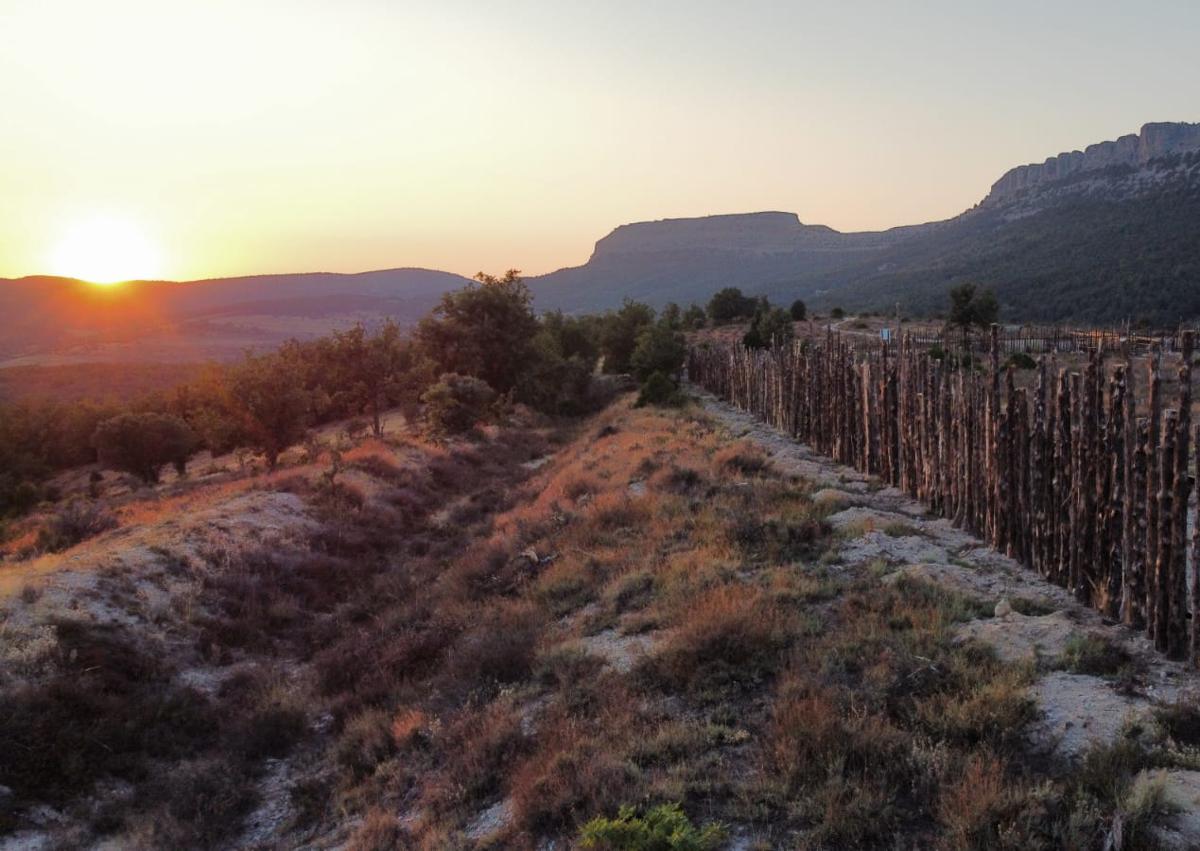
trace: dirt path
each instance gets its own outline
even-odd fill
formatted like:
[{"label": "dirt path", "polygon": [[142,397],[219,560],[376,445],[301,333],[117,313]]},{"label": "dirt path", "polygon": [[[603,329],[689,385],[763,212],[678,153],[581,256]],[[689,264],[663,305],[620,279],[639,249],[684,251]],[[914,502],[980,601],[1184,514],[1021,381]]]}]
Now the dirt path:
[{"label": "dirt path", "polygon": [[[942,519],[930,516],[922,505],[875,478],[836,463],[700,389],[690,388],[708,413],[735,436],[753,441],[767,452],[776,469],[812,481],[817,501],[827,502],[833,512],[829,520],[844,538],[837,556],[842,568],[869,563],[884,583],[911,575],[996,603],[996,617],[967,622],[960,635],[990,643],[1001,658],[1037,666],[1032,692],[1042,713],[1030,734],[1033,749],[1065,759],[1075,759],[1094,743],[1108,743],[1120,737],[1132,724],[1151,721],[1156,705],[1200,699],[1200,675],[1183,665],[1161,658],[1142,634],[1104,620],[1098,612],[1075,601],[1071,595]],[[1167,839],[1175,847],[1200,848],[1200,772],[1176,770],[1156,774],[1178,811]],[[1129,657],[1125,667],[1135,675],[1101,676],[1065,671],[1061,660],[1069,645],[1086,641],[1117,648]]]}]

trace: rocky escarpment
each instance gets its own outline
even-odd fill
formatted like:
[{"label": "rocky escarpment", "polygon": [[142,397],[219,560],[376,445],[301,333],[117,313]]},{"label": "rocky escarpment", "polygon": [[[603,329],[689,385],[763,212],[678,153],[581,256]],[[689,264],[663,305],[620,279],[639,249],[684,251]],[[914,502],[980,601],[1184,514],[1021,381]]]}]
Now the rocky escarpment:
[{"label": "rocky escarpment", "polygon": [[1130,134],[1115,140],[1090,145],[1085,150],[1062,153],[1039,164],[1024,165],[1009,170],[993,186],[982,206],[999,206],[1018,199],[1030,192],[1086,172],[1098,172],[1119,167],[1137,170],[1143,169],[1154,160],[1170,156],[1200,150],[1200,124],[1178,123],[1150,123],[1143,126],[1138,134]]},{"label": "rocky escarpment", "polygon": [[803,224],[795,213],[761,212],[640,222],[620,226],[598,241],[586,265],[556,271],[530,280],[539,308],[574,311],[607,309],[622,298],[635,298],[659,307],[670,300],[682,303],[704,301],[721,286],[739,286],[755,294],[793,294],[802,275],[830,271],[864,261],[939,224],[897,228],[883,232],[843,233],[825,226]]},{"label": "rocky escarpment", "polygon": [[709,251],[744,252],[754,254],[776,254],[816,250],[867,249],[891,245],[911,234],[917,228],[899,228],[880,232],[842,233],[827,226],[803,224],[794,212],[760,212],[658,220],[621,225],[597,242],[591,260],[600,261],[625,255],[668,252]]}]

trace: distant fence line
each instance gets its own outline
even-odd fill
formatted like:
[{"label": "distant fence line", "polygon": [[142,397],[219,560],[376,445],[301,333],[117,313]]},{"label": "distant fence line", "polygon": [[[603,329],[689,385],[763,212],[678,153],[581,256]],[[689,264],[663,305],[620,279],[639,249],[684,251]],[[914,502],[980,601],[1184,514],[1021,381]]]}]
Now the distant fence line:
[{"label": "distant fence line", "polygon": [[[989,336],[990,362],[985,370],[955,369],[950,359],[933,358],[921,336],[905,335],[893,346],[857,346],[831,331],[822,341],[799,341],[767,350],[752,350],[730,343],[701,343],[690,348],[687,367],[690,380],[840,462],[882,478],[1076,596],[1108,616],[1148,632],[1159,652],[1200,665],[1200,592],[1200,570],[1188,579],[1188,547],[1200,554],[1200,521],[1191,541],[1188,532],[1192,447],[1200,444],[1200,427],[1193,441],[1191,415],[1191,372],[1194,332],[1180,333],[1177,405],[1164,411],[1159,344],[1139,370],[1128,349],[1106,370],[1104,345],[1092,346],[1082,372],[1059,368],[1052,354],[1039,357],[1034,389],[1015,387],[1013,366],[1002,367],[1002,336],[994,325]],[[1148,414],[1137,417],[1137,388],[1146,387]]]},{"label": "distant fence line", "polygon": [[[1098,348],[1108,351],[1127,351],[1132,354],[1145,354],[1155,350],[1169,354],[1180,351],[1184,329],[1172,331],[1141,331],[1124,328],[1079,329],[1060,326],[1023,326],[1019,328],[1001,328],[998,338],[999,349],[1002,354],[1027,353],[1032,355],[1060,353],[1085,352]],[[936,346],[949,350],[989,353],[994,340],[990,332],[947,327],[936,329],[925,328],[905,329],[902,334],[915,346],[929,348]],[[897,335],[890,332],[890,341],[876,343],[881,347],[886,346],[895,353],[899,340]]]}]

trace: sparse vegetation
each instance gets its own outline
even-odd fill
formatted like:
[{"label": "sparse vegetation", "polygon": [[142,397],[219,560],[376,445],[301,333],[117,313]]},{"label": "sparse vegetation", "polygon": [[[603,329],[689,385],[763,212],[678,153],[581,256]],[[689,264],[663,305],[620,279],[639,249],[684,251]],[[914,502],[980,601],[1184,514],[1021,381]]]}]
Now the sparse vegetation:
[{"label": "sparse vegetation", "polygon": [[[1095,848],[1119,818],[1129,842],[1148,843],[1165,804],[1134,777],[1146,767],[1189,764],[1200,726],[1186,706],[1162,711],[1146,731],[1072,765],[1029,753],[1033,666],[1008,664],[956,632],[959,623],[990,616],[996,603],[891,573],[886,559],[842,563],[843,541],[875,527],[832,529],[826,518],[843,503],[822,498],[753,440],[734,440],[695,406],[657,407],[677,393],[673,350],[687,312],[627,305],[622,318],[542,317],[526,360],[500,400],[481,375],[448,373],[429,350],[391,351],[380,373],[404,373],[343,395],[321,392],[318,364],[343,362],[342,382],[371,343],[369,333],[291,347],[229,371],[249,370],[257,397],[221,379],[188,405],[233,416],[230,432],[250,441],[280,404],[296,430],[341,413],[341,422],[311,434],[301,462],[275,437],[277,472],[231,471],[207,483],[197,476],[115,497],[106,478],[78,480],[99,495],[85,503],[63,501],[61,527],[43,540],[45,551],[73,545],[72,563],[96,562],[94,581],[81,592],[25,584],[0,621],[0,783],[0,830],[29,829],[34,806],[45,803],[63,813],[64,827],[41,828],[63,843],[215,848],[247,844],[251,812],[283,813],[269,841],[315,846],[336,837],[350,848],[536,847],[550,840],[596,848],[714,848],[735,831],[766,847]],[[630,393],[591,418],[559,419],[584,398],[597,359],[626,352],[628,367],[645,373],[641,408]],[[1132,661],[1083,637],[1063,657],[1067,668],[1109,676]],[[415,404],[421,388],[428,435],[409,417],[404,431],[373,428],[383,404]],[[471,326],[470,298],[442,316],[439,346]],[[522,301],[511,279],[479,299],[483,313]],[[268,366],[297,378],[287,398],[265,401]],[[923,534],[917,520],[880,523],[883,535],[905,538]],[[178,531],[196,512],[207,512],[203,536]],[[205,441],[222,430],[178,414]],[[110,508],[122,531],[87,543],[107,525]],[[562,375],[584,376],[571,390],[553,391]],[[117,565],[112,552],[137,553],[138,563]]]},{"label": "sparse vegetation", "polygon": [[1117,674],[1131,663],[1130,655],[1109,637],[1091,633],[1076,633],[1068,639],[1060,662],[1064,668],[1074,673],[1102,676]]},{"label": "sparse vegetation", "polygon": [[64,550],[116,526],[117,520],[100,505],[92,501],[81,498],[77,498],[68,502],[51,514],[38,533],[37,545],[39,550],[47,552],[58,552]]}]

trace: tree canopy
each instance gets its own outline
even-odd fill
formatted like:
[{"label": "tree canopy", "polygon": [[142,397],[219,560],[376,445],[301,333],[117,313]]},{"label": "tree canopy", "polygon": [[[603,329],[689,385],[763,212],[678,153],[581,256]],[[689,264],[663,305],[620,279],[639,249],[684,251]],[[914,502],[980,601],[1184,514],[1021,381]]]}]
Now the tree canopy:
[{"label": "tree canopy", "polygon": [[995,295],[991,290],[980,290],[975,284],[965,283],[949,289],[950,309],[947,321],[949,325],[965,329],[975,326],[986,326],[996,322],[999,314],[999,305]]},{"label": "tree canopy", "polygon": [[172,415],[151,413],[124,413],[101,422],[97,427],[93,440],[101,464],[111,468],[131,473],[147,483],[157,482],[162,467],[170,462],[182,474],[188,459],[197,449],[199,442],[195,434],[181,418]]},{"label": "tree canopy", "polygon": [[756,303],[755,299],[744,295],[738,287],[727,287],[719,291],[712,296],[707,307],[708,314],[714,325],[727,324],[742,319],[751,317],[755,311]]},{"label": "tree canopy", "polygon": [[480,378],[496,391],[506,393],[515,386],[521,373],[534,355],[533,340],[540,328],[531,308],[532,297],[518,270],[508,270],[501,279],[481,272],[476,275],[477,284],[444,295],[431,314],[421,321],[416,332],[416,339],[423,352],[434,362],[441,373],[452,373]]}]

